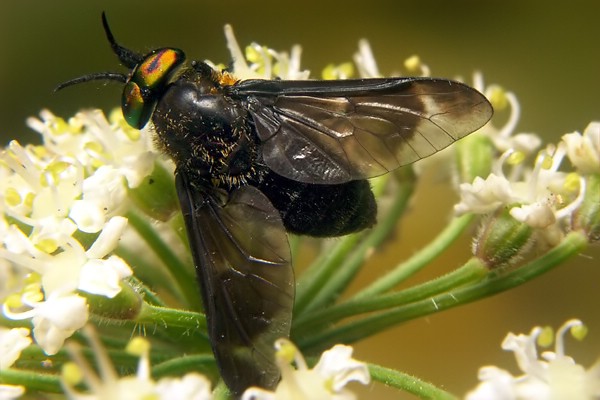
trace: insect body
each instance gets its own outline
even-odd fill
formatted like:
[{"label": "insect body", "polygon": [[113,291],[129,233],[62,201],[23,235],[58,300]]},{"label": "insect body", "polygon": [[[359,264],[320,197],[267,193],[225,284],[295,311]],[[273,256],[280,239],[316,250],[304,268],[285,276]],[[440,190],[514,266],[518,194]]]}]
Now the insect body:
[{"label": "insect body", "polygon": [[428,156],[483,126],[492,116],[491,104],[479,92],[461,83],[442,79],[420,78],[391,78],[333,81],[237,80],[228,73],[214,70],[204,62],[186,63],[184,52],[173,48],[164,48],[140,55],[117,44],[103,15],[103,25],[113,50],[131,73],[96,73],[65,82],[59,88],[92,80],[116,80],[125,83],[122,100],[123,113],[129,124],[139,129],[151,120],[155,128],[157,145],[175,161],[177,190],[200,285],[212,347],[224,381],[238,395],[251,385],[273,388],[280,378],[274,359],[273,343],[277,338],[289,336],[294,298],[294,281],[286,232],[319,236],[338,236],[368,228],[375,222],[376,204],[367,179]]}]

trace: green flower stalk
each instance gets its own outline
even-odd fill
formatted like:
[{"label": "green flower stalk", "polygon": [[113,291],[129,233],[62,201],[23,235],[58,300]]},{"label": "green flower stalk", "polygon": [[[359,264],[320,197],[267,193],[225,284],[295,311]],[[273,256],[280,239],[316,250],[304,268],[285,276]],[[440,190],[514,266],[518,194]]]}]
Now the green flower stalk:
[{"label": "green flower stalk", "polygon": [[[16,399],[28,392],[61,393],[75,399],[181,398],[188,399],[230,398],[230,394],[220,381],[208,338],[207,328],[174,186],[174,165],[157,151],[150,128],[139,131],[128,126],[120,112],[82,111],[66,120],[44,109],[38,118],[28,119],[28,125],[42,135],[43,146],[22,145],[13,140],[0,155],[0,302],[0,398]],[[520,111],[516,96],[495,85],[485,86],[481,74],[474,75],[473,85],[498,108],[507,107],[511,117],[499,127],[493,122],[441,154],[412,166],[371,181],[381,208],[375,228],[324,243],[312,266],[299,276],[291,340],[273,342],[282,380],[273,391],[250,387],[242,399],[354,399],[349,381],[383,383],[424,398],[456,398],[453,394],[392,368],[370,365],[353,359],[351,344],[407,321],[476,301],[527,282],[557,266],[600,238],[600,123],[591,123],[582,134],[567,134],[559,144],[543,146],[537,135],[515,133]],[[460,197],[447,227],[412,257],[384,269],[388,273],[348,294],[365,262],[390,235],[406,211],[419,180],[419,171],[435,157],[451,172]],[[301,47],[295,45],[288,54],[253,43],[242,52],[229,25],[224,30],[233,61],[233,73],[240,79],[307,79],[310,72],[300,68]],[[473,256],[455,269],[432,280],[399,289],[400,285],[439,258],[475,223],[480,225],[473,243]],[[362,40],[352,62],[326,66],[321,76],[326,79],[381,77],[368,42]],[[537,330],[527,338],[509,340],[505,346],[523,360],[539,334]],[[482,385],[468,396],[473,399],[502,380],[503,373],[497,370],[480,377]],[[414,75],[429,76],[430,68],[414,55],[404,65]],[[591,389],[599,386],[595,366],[584,378]],[[562,329],[555,354],[563,361]],[[293,238],[296,255],[303,250],[301,239]],[[97,362],[96,372],[89,365],[91,355]],[[532,383],[540,377],[526,370]],[[570,171],[564,162],[567,157],[575,169]],[[509,384],[520,386],[516,379]]]}]

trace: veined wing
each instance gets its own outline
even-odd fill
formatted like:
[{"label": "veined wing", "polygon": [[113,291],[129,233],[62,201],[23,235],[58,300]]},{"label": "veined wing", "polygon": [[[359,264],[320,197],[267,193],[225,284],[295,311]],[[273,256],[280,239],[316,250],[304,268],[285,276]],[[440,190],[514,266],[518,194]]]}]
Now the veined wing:
[{"label": "veined wing", "polygon": [[255,80],[243,81],[228,88],[230,95],[242,99],[253,118],[258,136],[263,142],[262,147],[264,162],[278,174],[298,181],[310,183],[340,183],[377,176],[431,155],[481,127],[491,118],[493,110],[486,98],[473,88],[455,81],[427,78],[384,78],[376,79],[325,81],[267,81]]},{"label": "veined wing", "polygon": [[201,289],[212,347],[223,378],[228,386],[239,396],[249,385],[272,389],[279,379],[279,372],[274,359],[274,343],[276,339],[289,336],[295,288],[289,247],[285,230],[278,212],[263,193],[254,187],[248,186],[232,191],[227,202],[223,205],[216,199],[197,190],[190,183],[185,173],[178,172],[176,177],[177,189],[186,226],[190,245]]}]

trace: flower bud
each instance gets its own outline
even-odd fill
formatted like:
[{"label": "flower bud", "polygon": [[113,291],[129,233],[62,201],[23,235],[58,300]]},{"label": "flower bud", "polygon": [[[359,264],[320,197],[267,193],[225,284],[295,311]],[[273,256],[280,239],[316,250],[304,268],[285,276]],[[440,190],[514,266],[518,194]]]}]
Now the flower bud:
[{"label": "flower bud", "polygon": [[534,237],[534,229],[527,224],[518,221],[510,215],[509,208],[505,208],[499,210],[485,220],[473,244],[473,254],[480,259],[491,269],[513,264],[521,258],[523,254],[527,252],[533,243]]}]

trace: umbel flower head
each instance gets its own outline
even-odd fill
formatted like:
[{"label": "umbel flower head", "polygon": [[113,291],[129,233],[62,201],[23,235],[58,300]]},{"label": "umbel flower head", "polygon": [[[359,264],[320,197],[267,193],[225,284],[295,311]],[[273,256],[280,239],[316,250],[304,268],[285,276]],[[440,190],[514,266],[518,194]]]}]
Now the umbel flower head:
[{"label": "umbel flower head", "polygon": [[[550,144],[538,150],[542,141],[536,135],[527,133],[513,134],[520,110],[516,97],[511,93],[506,93],[496,86],[485,91],[495,104],[510,106],[510,115],[505,126],[498,128],[491,123],[482,130],[490,140],[494,150],[500,156],[492,161],[488,177],[475,176],[472,181],[459,184],[460,202],[454,206],[457,215],[472,213],[485,216],[479,233],[474,240],[473,253],[489,266],[494,267],[515,264],[534,247],[541,250],[556,246],[573,227],[572,220],[587,198],[598,198],[595,187],[596,177],[589,172],[598,170],[599,151],[597,129],[597,123],[591,123],[582,134],[576,133],[565,135],[558,145]],[[590,240],[594,237],[592,226],[597,226],[597,208],[592,205],[598,201],[590,200],[592,207],[585,222]],[[564,161],[568,158],[576,171],[569,171]],[[529,159],[533,159],[533,166],[528,165]]]},{"label": "umbel flower head", "polygon": [[5,178],[0,181],[0,193],[4,193],[1,221],[3,247],[0,251],[9,278],[0,292],[8,294],[3,303],[3,314],[13,319],[32,319],[34,339],[49,354],[56,354],[66,338],[85,324],[88,318],[88,305],[81,292],[113,298],[121,291],[120,282],[133,273],[124,260],[113,253],[128,223],[123,216],[131,206],[127,193],[127,187],[136,187],[152,169],[155,157],[148,139],[126,126],[116,113],[109,122],[99,110],[82,112],[67,122],[47,111],[42,112],[42,120],[29,119],[30,126],[40,132],[44,140],[44,146],[27,145],[23,147],[14,140],[1,155],[0,171]]}]

